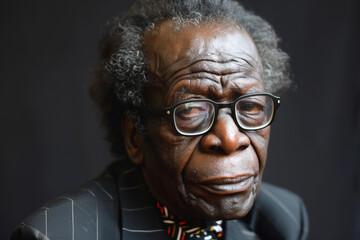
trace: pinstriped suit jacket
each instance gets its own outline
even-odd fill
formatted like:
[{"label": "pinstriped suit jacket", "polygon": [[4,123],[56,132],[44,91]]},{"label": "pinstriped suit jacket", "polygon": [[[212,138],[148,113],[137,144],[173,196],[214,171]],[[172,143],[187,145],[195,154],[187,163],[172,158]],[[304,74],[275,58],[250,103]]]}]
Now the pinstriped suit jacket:
[{"label": "pinstriped suit jacket", "polygon": [[[124,159],[110,165],[104,173],[98,178],[81,188],[57,198],[38,210],[22,222],[12,234],[11,240],[24,239],[79,240],[137,240],[141,239],[160,240],[170,239],[162,226],[161,218],[153,199],[146,186],[140,169]],[[259,194],[250,213],[244,219],[225,221],[225,240],[252,239],[306,239],[308,231],[308,219],[304,204],[298,196],[288,191],[269,184],[263,183]]]}]

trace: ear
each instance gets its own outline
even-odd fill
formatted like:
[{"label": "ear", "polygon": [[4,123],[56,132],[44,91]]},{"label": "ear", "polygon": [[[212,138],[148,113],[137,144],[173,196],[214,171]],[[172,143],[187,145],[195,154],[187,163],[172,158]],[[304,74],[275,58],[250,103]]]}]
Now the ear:
[{"label": "ear", "polygon": [[133,123],[126,114],[123,114],[121,121],[121,125],[124,143],[125,149],[129,157],[134,164],[138,165],[142,165],[143,161],[143,147],[144,139],[142,135],[138,133]]}]

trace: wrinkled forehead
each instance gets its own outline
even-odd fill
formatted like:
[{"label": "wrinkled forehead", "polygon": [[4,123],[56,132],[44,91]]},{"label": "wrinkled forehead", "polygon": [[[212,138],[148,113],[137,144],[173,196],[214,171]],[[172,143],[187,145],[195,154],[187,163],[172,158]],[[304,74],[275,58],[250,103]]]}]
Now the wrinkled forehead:
[{"label": "wrinkled forehead", "polygon": [[255,45],[248,33],[237,25],[230,22],[207,22],[196,25],[191,24],[178,27],[178,25],[170,20],[168,20],[157,25],[145,34],[144,43],[144,51],[147,58],[149,69],[151,72],[162,78],[168,78],[175,72],[182,68],[190,65],[197,61],[204,60],[218,62],[229,62],[235,59],[241,59],[245,61],[249,64],[262,70],[261,61]]}]

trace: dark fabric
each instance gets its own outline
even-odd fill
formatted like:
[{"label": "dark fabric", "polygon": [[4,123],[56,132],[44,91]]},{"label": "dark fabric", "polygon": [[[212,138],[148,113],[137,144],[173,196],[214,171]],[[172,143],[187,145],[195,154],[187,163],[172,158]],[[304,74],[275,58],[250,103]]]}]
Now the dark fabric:
[{"label": "dark fabric", "polygon": [[[70,193],[60,196],[37,211],[22,222],[11,236],[11,240],[30,239],[40,239],[63,240],[71,239],[82,240],[94,239],[99,240],[136,240],[140,239],[161,240],[168,240],[169,236],[165,230],[162,220],[151,194],[146,186],[141,170],[124,159],[113,164],[98,178],[86,185]],[[308,220],[304,204],[298,196],[288,191],[263,182],[259,195],[254,204],[253,208],[246,218],[239,220],[225,221],[224,228],[225,240],[254,239],[306,239],[308,231]]]},{"label": "dark fabric", "polygon": [[304,203],[297,195],[286,190],[267,183],[262,183],[262,187],[251,211],[246,218],[240,220],[247,224],[249,228],[253,230],[262,239],[284,239],[288,240],[297,239],[306,239],[308,232],[308,225],[309,227],[308,217]]},{"label": "dark fabric", "polygon": [[49,240],[49,238],[47,237],[42,233],[38,230],[28,225],[22,224],[12,233],[11,239],[15,239],[34,240]]},{"label": "dark fabric", "polygon": [[25,219],[15,231],[10,239],[48,239],[41,236],[44,235],[52,240],[83,239],[101,239],[105,240],[110,239],[119,239],[120,233],[118,227],[118,208],[119,204],[118,197],[118,193],[113,176],[113,167],[111,167],[100,177],[86,185],[74,191],[58,197],[41,208]]}]

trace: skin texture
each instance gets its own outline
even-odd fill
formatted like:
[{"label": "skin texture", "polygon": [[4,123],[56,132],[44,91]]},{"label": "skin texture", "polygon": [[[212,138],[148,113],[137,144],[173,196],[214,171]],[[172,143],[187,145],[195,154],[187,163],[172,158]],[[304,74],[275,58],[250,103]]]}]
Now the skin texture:
[{"label": "skin texture", "polygon": [[[220,109],[214,128],[206,135],[194,137],[185,137],[177,134],[168,119],[157,117],[149,117],[147,124],[147,135],[143,136],[137,133],[131,121],[124,115],[122,123],[126,150],[131,160],[136,164],[142,166],[146,181],[155,198],[170,209],[175,215],[199,225],[205,225],[210,221],[221,219],[233,219],[245,216],[251,208],[258,192],[266,160],[270,131],[269,127],[256,131],[241,131],[230,116],[230,109]],[[206,98],[221,102],[231,101],[240,95],[264,91],[261,60],[250,36],[234,23],[203,23],[199,26],[189,25],[176,29],[175,24],[170,21],[165,21],[157,25],[145,35],[143,46],[148,62],[151,79],[149,87],[145,92],[149,108],[165,108],[185,99]]]}]

